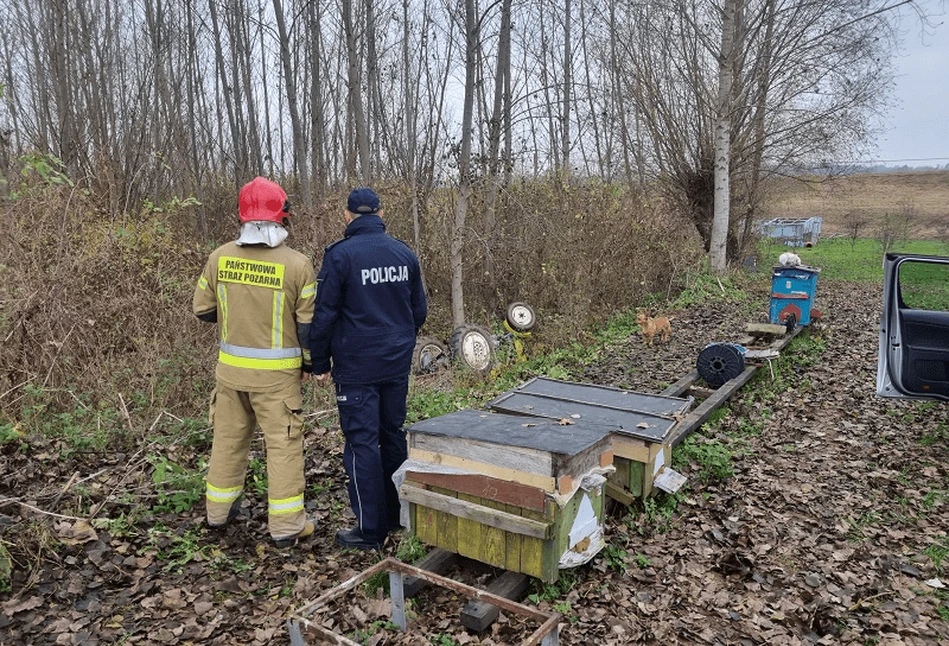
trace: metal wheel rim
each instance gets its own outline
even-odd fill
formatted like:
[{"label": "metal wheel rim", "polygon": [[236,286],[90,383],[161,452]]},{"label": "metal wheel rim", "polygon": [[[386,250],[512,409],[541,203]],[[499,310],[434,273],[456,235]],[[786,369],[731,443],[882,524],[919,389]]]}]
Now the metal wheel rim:
[{"label": "metal wheel rim", "polygon": [[491,353],[489,341],[481,334],[476,332],[469,332],[464,335],[461,344],[461,352],[464,359],[467,364],[476,370],[484,370],[489,367],[491,358]]},{"label": "metal wheel rim", "polygon": [[419,349],[419,367],[424,371],[430,370],[434,366],[444,357],[445,353],[442,348],[435,344],[426,344]]},{"label": "metal wheel rim", "polygon": [[527,327],[533,324],[534,315],[529,308],[523,305],[516,305],[511,308],[510,314],[512,321],[521,327]]}]

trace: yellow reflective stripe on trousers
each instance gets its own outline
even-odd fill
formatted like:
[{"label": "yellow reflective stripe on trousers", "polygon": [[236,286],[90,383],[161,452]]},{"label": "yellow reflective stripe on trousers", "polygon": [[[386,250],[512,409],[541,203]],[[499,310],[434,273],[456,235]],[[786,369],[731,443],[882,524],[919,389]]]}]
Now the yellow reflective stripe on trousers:
[{"label": "yellow reflective stripe on trousers", "polygon": [[205,290],[208,288],[209,284],[207,280],[204,276],[201,276],[198,282],[198,287],[203,290]]},{"label": "yellow reflective stripe on trousers", "polygon": [[229,503],[239,498],[243,491],[243,486],[227,488],[220,488],[215,486],[208,482],[206,490],[207,499],[213,502]]},{"label": "yellow reflective stripe on trousers", "polygon": [[300,294],[300,299],[306,299],[314,296],[316,292],[316,283],[312,283],[305,285]]},{"label": "yellow reflective stripe on trousers", "polygon": [[246,368],[264,370],[280,370],[297,369],[302,366],[302,356],[297,356],[288,358],[272,359],[242,357],[227,353],[221,350],[218,357],[220,362],[226,365],[241,368]]},{"label": "yellow reflective stripe on trousers", "polygon": [[227,294],[225,286],[223,283],[218,283],[218,299],[221,312],[221,341],[227,341],[227,318],[228,314],[227,305]]},{"label": "yellow reflective stripe on trousers", "polygon": [[278,349],[282,347],[282,314],[284,295],[282,291],[275,291],[273,298],[273,310],[272,333],[271,348]]},{"label": "yellow reflective stripe on trousers", "polygon": [[281,515],[304,511],[304,495],[301,493],[300,495],[283,499],[269,499],[269,513],[272,515]]}]

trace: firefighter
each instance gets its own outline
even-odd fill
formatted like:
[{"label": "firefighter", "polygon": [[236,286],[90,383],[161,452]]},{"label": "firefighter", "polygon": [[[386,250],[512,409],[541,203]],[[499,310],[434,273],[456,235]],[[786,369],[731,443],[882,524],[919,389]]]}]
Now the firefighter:
[{"label": "firefighter", "polygon": [[369,188],[357,188],[350,193],[344,215],[347,225],[344,238],[326,247],[318,279],[318,294],[310,340],[315,379],[322,384],[328,381],[332,370],[341,428],[345,438],[344,461],[351,507],[358,524],[335,535],[339,546],[367,550],[380,549],[389,532],[399,528],[399,498],[391,477],[408,456],[404,426],[410,366],[417,333],[427,317],[427,305],[418,258],[407,245],[386,233],[379,197]]},{"label": "firefighter", "polygon": [[306,344],[312,320],[316,289],[311,262],[302,254],[286,246],[289,205],[285,191],[275,183],[259,176],[242,187],[239,197],[240,238],[216,249],[210,256],[194,291],[193,312],[203,321],[217,323],[219,343],[216,383],[211,400],[211,416],[214,432],[206,491],[207,522],[210,527],[223,527],[239,513],[251,440],[257,422],[263,433],[267,455],[269,531],[277,547],[287,547],[314,533],[315,523],[305,517],[301,384],[313,369]]}]

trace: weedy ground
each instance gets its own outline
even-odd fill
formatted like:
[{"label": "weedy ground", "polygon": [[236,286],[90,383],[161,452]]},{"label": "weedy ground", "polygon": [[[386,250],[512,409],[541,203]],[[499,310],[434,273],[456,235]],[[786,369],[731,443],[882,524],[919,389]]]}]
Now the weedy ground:
[{"label": "weedy ground", "polygon": [[[264,447],[255,441],[248,475],[247,516],[218,533],[201,526],[201,499],[210,438],[203,402],[211,386],[213,334],[191,320],[187,301],[206,248],[177,247],[170,228],[118,222],[85,226],[41,217],[39,199],[20,216],[39,228],[37,242],[21,236],[0,263],[7,278],[0,321],[5,337],[0,438],[0,643],[289,643],[283,622],[292,611],[381,557],[335,549],[331,535],[350,521],[341,460],[342,443],[329,390],[310,386],[307,395],[307,506],[320,523],[314,539],[292,550],[274,550],[266,534]],[[590,564],[564,573],[555,585],[533,585],[526,602],[564,615],[561,640],[564,644],[707,643],[949,644],[949,594],[930,584],[949,570],[949,407],[943,404],[883,401],[873,396],[880,297],[880,240],[832,241],[800,252],[805,262],[823,267],[816,300],[826,319],[797,340],[673,453],[673,466],[689,478],[685,488],[619,509],[604,522],[608,545]],[[784,249],[763,246],[757,270],[715,278],[697,268],[682,273],[673,294],[657,281],[631,304],[571,330],[544,308],[525,363],[503,354],[502,367],[487,381],[453,367],[413,380],[409,422],[467,407],[479,407],[499,393],[537,375],[657,392],[690,370],[704,344],[740,338],[745,323],[766,320],[772,260]],[[443,595],[412,602],[413,632],[402,636],[387,621],[379,580],[361,588],[333,623],[362,644],[499,644],[516,642],[520,626],[507,616],[483,635],[468,634],[456,621],[462,601]],[[636,332],[635,304],[672,317],[670,342],[646,347]],[[426,549],[403,532],[386,545],[385,554],[416,560]]]}]

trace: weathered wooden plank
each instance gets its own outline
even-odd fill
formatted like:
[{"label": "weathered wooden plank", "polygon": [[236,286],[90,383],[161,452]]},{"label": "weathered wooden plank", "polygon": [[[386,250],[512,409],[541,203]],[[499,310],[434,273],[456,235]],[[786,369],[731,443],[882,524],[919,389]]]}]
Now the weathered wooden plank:
[{"label": "weathered wooden plank", "polygon": [[614,456],[613,452],[611,447],[611,449],[600,454],[599,465],[602,469],[612,465]]},{"label": "weathered wooden plank", "polygon": [[697,399],[706,399],[711,396],[716,392],[715,389],[708,388],[704,387],[694,386],[689,388],[688,392]]},{"label": "weathered wooden plank", "polygon": [[632,495],[640,497],[644,495],[644,484],[646,468],[646,464],[638,461],[629,461],[629,473],[628,490]]},{"label": "weathered wooden plank", "polygon": [[408,471],[406,475],[406,480],[480,497],[494,500],[519,507],[526,507],[543,511],[546,493],[543,489],[527,486],[519,483],[492,477],[481,474],[456,474],[432,473]]},{"label": "weathered wooden plank", "polygon": [[551,474],[559,477],[570,476],[577,480],[584,474],[600,466],[602,455],[611,450],[613,433],[604,435],[601,441],[584,451],[574,456],[566,456],[557,454],[553,456],[553,470]]},{"label": "weathered wooden plank", "polygon": [[[435,548],[414,565],[421,569],[438,574],[445,574],[458,560],[458,555],[453,552],[439,548]],[[409,576],[404,578],[403,587],[404,596],[413,597],[422,589],[429,584],[425,581],[417,577]]]},{"label": "weathered wooden plank", "polygon": [[412,509],[415,520],[415,533],[421,542],[431,545],[438,545],[438,538],[436,526],[436,514],[434,510],[418,505],[412,505]]},{"label": "weathered wooden plank", "polygon": [[787,332],[787,327],[781,324],[763,323],[748,323],[746,326],[746,332],[753,336],[763,336],[767,335],[780,336],[784,336]]},{"label": "weathered wooden plank", "polygon": [[[452,514],[464,520],[541,539],[548,537],[550,525],[499,510],[494,510],[466,499],[464,495],[457,498],[426,490],[406,482],[400,489],[400,495],[409,502]],[[477,533],[469,523],[459,523],[458,530],[459,547],[463,540],[467,541],[470,533]]]},{"label": "weathered wooden plank", "polygon": [[712,412],[729,398],[749,380],[757,369],[757,366],[747,366],[741,374],[719,387],[715,394],[707,399],[686,416],[672,432],[668,440],[669,446],[676,446],[684,440],[687,435],[697,429],[711,416]]},{"label": "weathered wooden plank", "polygon": [[[461,623],[470,630],[478,632],[485,630],[498,618],[500,608],[487,602],[478,600],[471,600],[463,609],[461,615]],[[529,577],[524,574],[510,571],[506,571],[488,585],[487,592],[515,601],[519,601],[527,591],[529,586]]]},{"label": "weathered wooden plank", "polygon": [[542,476],[518,470],[507,468],[450,455],[442,454],[413,447],[409,449],[409,458],[425,462],[453,467],[474,473],[478,473],[502,480],[506,480],[541,489],[547,492],[556,492],[556,479],[551,476]]},{"label": "weathered wooden plank", "polygon": [[[492,564],[498,567],[505,567],[507,562],[506,549],[505,531],[496,527],[482,526],[481,531],[481,551],[483,562]],[[493,500],[481,498],[477,500],[484,506],[504,513],[508,513],[504,504]]]},{"label": "weathered wooden plank", "polygon": [[700,378],[696,368],[676,382],[660,392],[660,395],[674,397],[680,396],[684,393]]},{"label": "weathered wooden plank", "polygon": [[[521,572],[520,555],[521,549],[522,535],[511,532],[505,532],[505,562],[504,567],[509,570],[517,572]],[[515,515],[522,515],[522,508],[514,505],[506,505],[506,511]]]},{"label": "weathered wooden plank", "polygon": [[622,487],[609,480],[605,485],[606,494],[624,506],[631,506],[636,500],[636,498],[630,494]]},{"label": "weathered wooden plank", "polygon": [[463,438],[409,432],[412,448],[493,465],[497,467],[529,473],[542,476],[555,476],[552,452],[486,442]]},{"label": "weathered wooden plank", "polygon": [[[453,515],[446,513],[437,513],[435,519],[437,538],[437,545],[442,548],[456,553],[458,549],[457,543],[458,539],[458,519]],[[436,488],[433,490],[437,493],[453,497],[458,494],[448,489],[442,489]]]},{"label": "weathered wooden plank", "polygon": [[473,518],[474,512],[468,514],[464,512],[477,508],[480,512],[483,508],[476,502],[479,498],[465,494],[458,494],[458,499],[444,496],[439,500],[428,503],[432,506],[440,505],[439,510],[444,513],[457,516],[457,525],[458,529],[457,540],[458,553],[465,556],[484,562],[482,551],[482,524],[479,519]]},{"label": "weathered wooden plank", "polygon": [[544,548],[547,543],[545,539],[534,538],[527,536],[521,536],[520,571],[527,574],[541,579],[543,575],[543,564]]},{"label": "weathered wooden plank", "polygon": [[608,482],[621,490],[628,495],[629,493],[629,470],[630,460],[622,458],[617,458],[614,462],[615,471],[608,475]]},{"label": "weathered wooden plank", "polygon": [[789,334],[785,335],[785,336],[774,340],[769,346],[780,351],[786,347],[795,338],[802,333],[805,328],[802,326],[798,326]]},{"label": "weathered wooden plank", "polygon": [[648,462],[649,458],[649,445],[643,441],[617,435],[613,435],[613,452],[615,457],[622,458],[639,462]]}]

